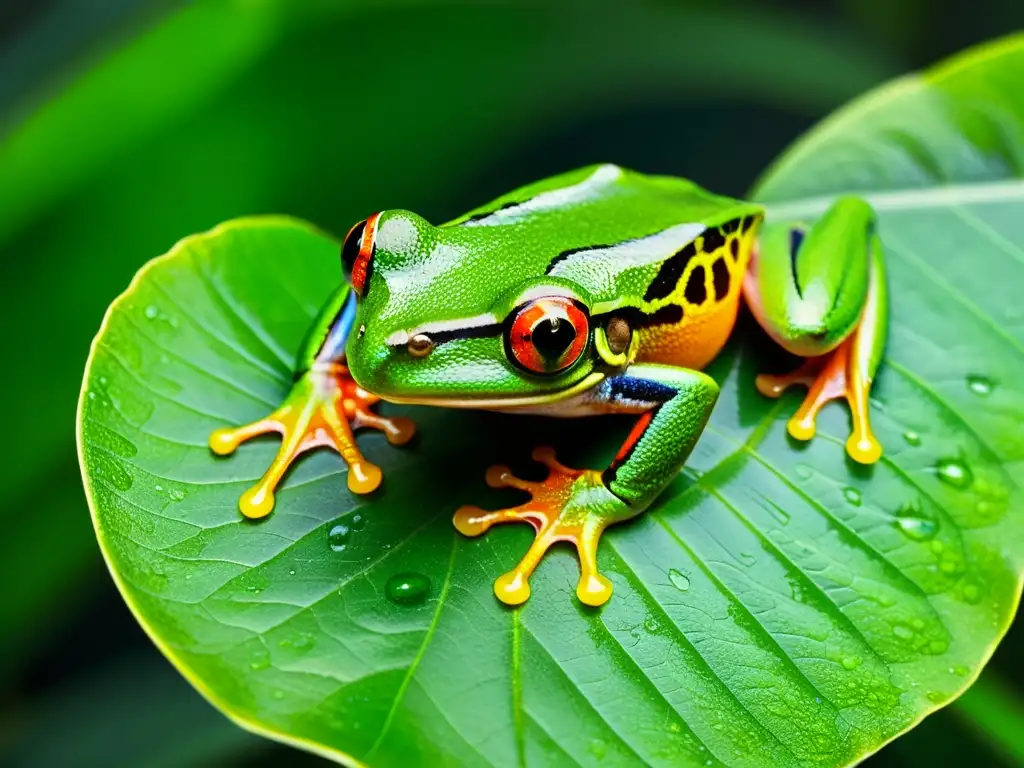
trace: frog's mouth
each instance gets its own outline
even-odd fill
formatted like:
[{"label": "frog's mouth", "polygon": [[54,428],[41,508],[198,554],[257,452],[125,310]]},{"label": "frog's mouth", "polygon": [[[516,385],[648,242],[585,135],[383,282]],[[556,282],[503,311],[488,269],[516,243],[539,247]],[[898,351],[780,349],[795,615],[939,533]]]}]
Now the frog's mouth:
[{"label": "frog's mouth", "polygon": [[407,397],[397,395],[378,395],[385,401],[397,404],[420,405],[439,407],[485,410],[516,410],[540,407],[560,402],[581,394],[598,385],[605,377],[604,373],[594,371],[564,390],[545,392],[533,395],[498,397],[476,397],[450,398],[442,396]]}]

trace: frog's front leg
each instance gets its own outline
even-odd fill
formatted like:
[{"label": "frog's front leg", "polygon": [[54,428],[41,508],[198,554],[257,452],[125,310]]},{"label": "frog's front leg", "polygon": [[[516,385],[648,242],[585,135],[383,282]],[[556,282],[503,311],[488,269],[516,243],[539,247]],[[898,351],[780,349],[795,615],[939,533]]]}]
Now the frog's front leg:
[{"label": "frog's front leg", "polygon": [[240,496],[239,509],[247,518],[262,518],[272,511],[275,501],[274,493],[287,469],[300,454],[317,447],[329,447],[336,451],[349,466],[348,487],[354,493],[370,493],[381,483],[381,470],[364,457],[354,440],[353,429],[368,427],[382,430],[391,444],[406,443],[414,433],[414,424],[406,418],[387,419],[372,412],[371,407],[380,401],[378,397],[358,386],[350,375],[344,359],[345,342],[352,328],[356,306],[356,294],[348,288],[341,288],[326,304],[310,331],[298,357],[295,383],[281,406],[267,417],[241,427],[217,429],[210,437],[210,450],[219,455],[230,455],[243,442],[259,435],[277,432],[283,437],[278,453],[259,482]]},{"label": "frog's front leg", "polygon": [[888,324],[888,304],[884,263],[873,210],[866,202],[852,197],[838,200],[812,227],[790,223],[771,223],[766,227],[744,281],[744,295],[758,322],[783,348],[807,359],[795,372],[787,375],[760,375],[755,382],[760,393],[778,398],[790,385],[807,385],[807,396],[788,424],[788,431],[797,440],[810,440],[815,433],[817,414],[826,402],[844,397],[851,407],[852,429],[846,444],[847,454],[859,463],[871,464],[879,459],[883,451],[870,426],[869,392],[883,354]]},{"label": "frog's front leg", "polygon": [[485,478],[491,487],[512,487],[531,493],[531,500],[517,507],[488,512],[473,506],[464,506],[455,513],[454,524],[466,536],[479,536],[496,523],[522,521],[530,523],[537,533],[534,542],[516,567],[496,580],[494,590],[500,600],[511,605],[521,604],[531,596],[528,580],[550,546],[559,541],[573,542],[577,549],[582,572],[576,593],[582,603],[599,607],[611,597],[612,584],[598,572],[596,559],[599,540],[607,526],[635,517],[647,508],[683,465],[704,428],[718,395],[718,386],[703,373],[660,365],[634,365],[625,373],[605,380],[592,394],[593,411],[603,413],[641,413],[639,419],[609,467],[602,471],[571,469],[559,463],[550,447],[534,450],[533,458],[546,465],[550,473],[544,481],[528,481],[516,478],[506,466],[490,467]]}]

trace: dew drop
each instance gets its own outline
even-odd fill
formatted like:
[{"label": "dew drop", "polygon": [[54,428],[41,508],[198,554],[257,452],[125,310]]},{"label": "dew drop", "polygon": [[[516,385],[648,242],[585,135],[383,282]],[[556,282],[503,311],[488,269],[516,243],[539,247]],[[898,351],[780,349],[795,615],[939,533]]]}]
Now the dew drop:
[{"label": "dew drop", "polygon": [[962,460],[956,459],[942,459],[936,465],[935,470],[940,480],[944,483],[959,490],[963,490],[969,487],[973,481],[973,474],[968,466]]},{"label": "dew drop", "polygon": [[797,463],[794,468],[795,473],[799,479],[807,480],[811,478],[813,474],[813,471],[811,467],[802,463]]},{"label": "dew drop", "polygon": [[677,722],[673,722],[668,725],[668,730],[673,733],[679,733],[681,730],[681,725]]},{"label": "dew drop", "polygon": [[904,440],[911,446],[916,447],[921,445],[921,436],[916,431],[907,431],[903,433]]},{"label": "dew drop", "polygon": [[962,565],[958,559],[944,559],[940,564],[940,570],[943,574],[950,575],[955,575],[961,572],[962,568]]},{"label": "dew drop", "polygon": [[159,309],[156,305],[150,304],[152,305],[147,306],[144,312],[146,318],[151,320],[156,319],[159,315]]},{"label": "dew drop", "polygon": [[932,691],[927,693],[927,697],[932,703],[937,703],[942,701],[944,697],[940,692],[936,692]]},{"label": "dew drop", "polygon": [[855,656],[844,656],[841,660],[841,665],[845,670],[851,671],[857,668],[861,662],[860,658]]},{"label": "dew drop", "polygon": [[967,375],[966,382],[968,388],[972,393],[985,398],[991,394],[995,386],[993,382],[989,378],[979,375]]},{"label": "dew drop", "polygon": [[347,525],[339,524],[332,527],[328,534],[328,541],[331,549],[336,552],[341,552],[346,549],[350,536],[350,529]]},{"label": "dew drop", "polygon": [[302,651],[307,651],[315,645],[315,640],[313,636],[305,633],[301,633],[279,642],[279,647]]},{"label": "dew drop", "polygon": [[350,517],[349,526],[353,532],[361,531],[365,528],[366,522],[362,515],[358,514],[355,514]]},{"label": "dew drop", "polygon": [[275,700],[282,700],[286,694],[281,690],[276,690],[271,694]]},{"label": "dew drop", "polygon": [[289,569],[288,574],[290,576],[294,576],[296,573],[295,569]]},{"label": "dew drop", "polygon": [[644,629],[648,632],[653,634],[658,632],[660,628],[660,624],[658,622],[653,616],[649,616],[644,622]]},{"label": "dew drop", "polygon": [[843,496],[848,503],[853,506],[860,506],[862,502],[862,494],[858,489],[851,487],[846,487],[843,491]]},{"label": "dew drop", "polygon": [[253,658],[249,665],[251,670],[256,671],[268,668],[270,665],[269,655],[264,652]]},{"label": "dew drop", "polygon": [[934,520],[927,516],[915,505],[907,505],[899,510],[895,521],[898,528],[909,538],[916,541],[924,541],[934,537],[938,530],[938,525]]},{"label": "dew drop", "polygon": [[905,625],[898,624],[893,627],[893,633],[898,639],[908,641],[914,638],[914,631]]},{"label": "dew drop", "polygon": [[966,677],[969,673],[969,668],[965,666],[959,665],[953,668],[952,669],[953,673],[961,677]]},{"label": "dew drop", "polygon": [[594,757],[601,759],[605,756],[607,749],[605,742],[600,739],[593,739],[590,743],[588,750]]},{"label": "dew drop", "polygon": [[422,602],[426,597],[430,588],[430,579],[424,575],[411,572],[406,572],[393,575],[388,580],[385,587],[386,596],[392,602],[399,604],[409,605]]},{"label": "dew drop", "polygon": [[678,570],[673,568],[668,571],[668,574],[670,582],[677,590],[685,592],[690,588],[690,578]]},{"label": "dew drop", "polygon": [[756,562],[756,558],[751,553],[745,552],[739,552],[739,559],[742,563],[748,567],[753,566]]},{"label": "dew drop", "polygon": [[970,604],[977,604],[981,597],[981,588],[975,583],[971,582],[963,585],[962,590],[963,599]]}]

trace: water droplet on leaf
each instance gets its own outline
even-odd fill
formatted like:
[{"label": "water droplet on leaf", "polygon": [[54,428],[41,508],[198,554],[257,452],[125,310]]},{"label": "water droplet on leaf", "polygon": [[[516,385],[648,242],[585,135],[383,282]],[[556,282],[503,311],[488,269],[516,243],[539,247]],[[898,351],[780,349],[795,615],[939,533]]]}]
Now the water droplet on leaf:
[{"label": "water droplet on leaf", "polygon": [[938,530],[938,526],[936,522],[924,513],[916,505],[908,505],[897,511],[896,525],[907,537],[916,541],[923,541],[934,537]]},{"label": "water droplet on leaf", "polygon": [[690,588],[690,578],[678,570],[673,568],[668,571],[668,574],[670,582],[677,590],[685,592]]},{"label": "water droplet on leaf", "polygon": [[936,465],[935,469],[940,480],[944,483],[959,490],[963,490],[969,487],[973,481],[973,475],[969,467],[962,460],[956,459],[942,459]]},{"label": "water droplet on leaf", "polygon": [[904,440],[910,445],[916,447],[921,445],[921,437],[918,432],[912,431],[907,431],[903,433]]},{"label": "water droplet on leaf", "polygon": [[430,579],[424,575],[410,572],[394,574],[388,580],[385,587],[386,596],[391,602],[408,605],[422,602],[426,597],[430,588]]},{"label": "water droplet on leaf", "polygon": [[328,534],[328,540],[331,549],[336,552],[341,552],[345,550],[350,537],[350,528],[344,524],[339,524],[332,527]]},{"label": "water droplet on leaf", "polygon": [[913,630],[906,626],[901,624],[898,624],[893,627],[893,634],[897,637],[903,640],[911,640],[914,636]]},{"label": "water droplet on leaf", "polygon": [[843,495],[848,504],[855,506],[860,506],[862,502],[862,494],[858,489],[851,487],[846,487],[843,491]]},{"label": "water droplet on leaf", "polygon": [[966,383],[969,390],[978,396],[985,397],[991,394],[995,385],[989,378],[979,375],[968,375],[966,378]]}]

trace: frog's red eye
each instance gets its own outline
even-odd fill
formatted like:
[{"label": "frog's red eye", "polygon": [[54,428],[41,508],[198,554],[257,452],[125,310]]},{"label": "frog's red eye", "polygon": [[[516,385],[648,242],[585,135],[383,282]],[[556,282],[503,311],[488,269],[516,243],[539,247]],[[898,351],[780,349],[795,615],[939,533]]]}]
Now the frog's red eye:
[{"label": "frog's red eye", "polygon": [[375,247],[376,224],[380,214],[376,213],[352,227],[347,234],[342,247],[341,258],[344,272],[349,282],[360,297],[364,295],[371,271]]},{"label": "frog's red eye", "polygon": [[539,374],[554,374],[565,370],[579,360],[587,344],[589,336],[589,321],[585,309],[570,298],[559,296],[537,298],[517,309],[512,316],[505,335],[507,349],[512,360],[528,371]]}]

